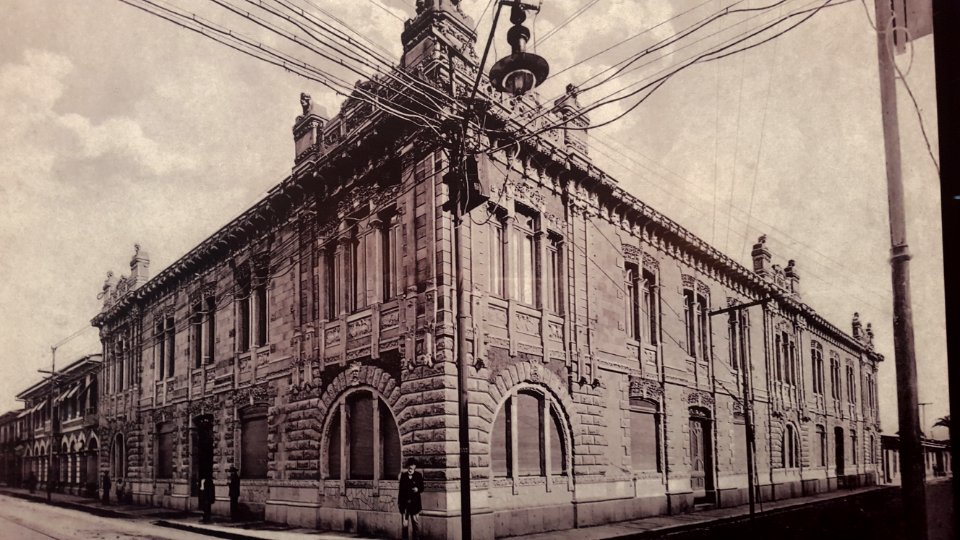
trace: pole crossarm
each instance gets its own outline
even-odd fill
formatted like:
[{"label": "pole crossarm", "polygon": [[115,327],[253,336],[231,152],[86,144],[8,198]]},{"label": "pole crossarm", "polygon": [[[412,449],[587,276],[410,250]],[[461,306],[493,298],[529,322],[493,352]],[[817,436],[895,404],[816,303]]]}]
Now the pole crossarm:
[{"label": "pole crossarm", "polygon": [[781,297],[781,295],[774,295],[769,297],[768,297],[748,303],[740,304],[712,311],[707,314],[710,316],[714,316],[730,312],[741,310],[759,305],[764,305],[770,301]]}]

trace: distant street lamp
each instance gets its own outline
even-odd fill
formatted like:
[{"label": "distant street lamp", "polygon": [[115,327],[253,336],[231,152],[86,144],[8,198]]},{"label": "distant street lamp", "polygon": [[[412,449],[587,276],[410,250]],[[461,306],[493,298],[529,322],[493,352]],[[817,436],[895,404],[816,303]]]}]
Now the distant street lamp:
[{"label": "distant street lamp", "polygon": [[526,9],[539,10],[537,6],[527,5],[517,1],[503,3],[512,6],[510,19],[514,26],[507,32],[507,41],[511,45],[512,53],[496,62],[491,68],[489,76],[492,84],[495,89],[518,96],[525,94],[542,83],[549,74],[549,66],[547,61],[542,57],[536,54],[526,52],[526,45],[531,35],[530,30],[522,24],[526,19]]}]

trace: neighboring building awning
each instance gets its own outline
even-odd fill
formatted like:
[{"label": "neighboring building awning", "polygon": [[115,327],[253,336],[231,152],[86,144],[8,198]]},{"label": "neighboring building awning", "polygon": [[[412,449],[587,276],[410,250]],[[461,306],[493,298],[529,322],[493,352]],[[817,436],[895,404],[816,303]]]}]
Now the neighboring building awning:
[{"label": "neighboring building awning", "polygon": [[17,419],[22,418],[33,412],[33,409],[25,409],[18,414]]},{"label": "neighboring building awning", "polygon": [[66,394],[64,399],[69,399],[76,395],[79,390],[82,386],[78,384],[74,385],[72,389]]}]

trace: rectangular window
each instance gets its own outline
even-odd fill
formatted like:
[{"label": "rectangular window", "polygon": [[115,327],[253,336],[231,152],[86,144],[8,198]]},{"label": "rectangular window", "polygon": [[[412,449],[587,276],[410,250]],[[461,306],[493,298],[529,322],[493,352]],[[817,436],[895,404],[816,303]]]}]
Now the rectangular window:
[{"label": "rectangular window", "polygon": [[203,360],[204,350],[203,331],[204,323],[203,306],[202,302],[198,301],[191,306],[192,315],[190,320],[192,337],[192,354],[195,368],[201,367]]},{"label": "rectangular window", "polygon": [[165,325],[166,351],[166,360],[167,364],[166,375],[168,377],[173,377],[175,374],[175,346],[176,346],[174,317],[167,317]]},{"label": "rectangular window", "polygon": [[848,401],[853,404],[856,404],[856,385],[854,368],[851,366],[846,366],[847,378],[847,391]]},{"label": "rectangular window", "polygon": [[564,301],[563,292],[564,290],[562,278],[562,262],[561,253],[562,239],[557,235],[552,233],[548,236],[547,253],[547,284],[548,290],[546,294],[546,306],[547,310],[556,314],[562,314]]},{"label": "rectangular window", "polygon": [[[350,396],[347,402],[348,426],[352,427],[348,432],[349,444],[349,462],[350,474],[349,478],[371,480],[374,476],[373,466],[374,460],[374,445],[372,427],[374,418],[372,404],[368,394],[360,392]],[[354,429],[362,426],[364,429]]]},{"label": "rectangular window", "polygon": [[693,291],[688,289],[683,290],[684,300],[684,318],[685,326],[686,352],[691,356],[696,356],[697,347],[696,344],[697,340],[696,321],[696,303]]},{"label": "rectangular window", "polygon": [[262,412],[244,417],[241,424],[241,447],[240,476],[244,478],[267,478],[267,423],[266,410]]},{"label": "rectangular window", "polygon": [[658,424],[656,414],[650,410],[635,407],[630,410],[629,416],[630,426],[630,444],[632,469],[636,471],[659,471]]},{"label": "rectangular window", "polygon": [[384,219],[382,233],[382,290],[383,301],[390,301],[395,295],[395,288],[396,276],[394,268],[394,253],[396,253],[397,245],[396,238],[397,228],[393,226],[394,218],[390,217]]},{"label": "rectangular window", "polygon": [[491,232],[489,253],[490,257],[489,263],[490,293],[495,296],[502,298],[506,296],[504,290],[504,227],[503,223],[495,217],[490,220]]},{"label": "rectangular window", "polygon": [[655,275],[651,272],[644,270],[642,273],[642,280],[640,284],[642,290],[640,322],[642,338],[648,345],[656,345],[658,342],[658,316],[659,304],[657,290],[656,279]]},{"label": "rectangular window", "polygon": [[627,335],[630,339],[640,340],[641,305],[640,292],[640,279],[638,266],[634,263],[629,262],[625,264],[625,278],[624,282],[625,302],[625,324]]},{"label": "rectangular window", "polygon": [[365,298],[363,269],[361,265],[360,249],[360,243],[359,239],[353,239],[347,244],[348,248],[349,273],[350,311],[355,311],[363,308]]},{"label": "rectangular window", "polygon": [[215,361],[216,331],[216,321],[217,303],[215,297],[208,297],[206,300],[206,309],[204,314],[206,321],[205,335],[206,343],[205,350],[207,364]]},{"label": "rectangular window", "polygon": [[536,476],[544,474],[543,469],[541,436],[545,431],[541,401],[535,396],[519,392],[512,400],[516,406],[517,430],[517,445],[518,453],[517,460],[518,472],[520,476]]},{"label": "rectangular window", "polygon": [[738,312],[734,311],[729,313],[728,322],[729,359],[731,369],[735,371],[739,369],[741,364],[739,356],[740,354],[740,345],[739,341],[740,323],[738,316]]},{"label": "rectangular window", "polygon": [[517,272],[519,301],[532,306],[538,305],[538,282],[540,275],[540,271],[538,263],[537,242],[537,221],[536,217],[518,211],[516,220],[517,242]]},{"label": "rectangular window", "polygon": [[710,358],[710,333],[709,306],[707,299],[701,295],[697,295],[698,313],[698,327],[700,343],[700,360],[705,361]]},{"label": "rectangular window", "polygon": [[244,296],[240,298],[238,308],[238,326],[237,339],[238,351],[242,353],[248,351],[250,347],[251,337],[251,311],[250,307],[251,299],[251,291],[248,289],[242,293]]},{"label": "rectangular window", "polygon": [[156,478],[161,479],[168,479],[173,477],[173,464],[175,452],[176,434],[176,426],[171,422],[166,422],[157,425],[157,453]]},{"label": "rectangular window", "polygon": [[268,338],[268,303],[266,278],[262,278],[265,280],[255,289],[256,312],[257,316],[257,335],[256,346],[263,346],[267,344]]},{"label": "rectangular window", "polygon": [[328,249],[324,258],[324,272],[325,282],[324,291],[326,298],[325,307],[326,305],[326,319],[331,320],[336,319],[338,314],[338,299],[339,291],[336,261],[336,255],[334,249]]}]

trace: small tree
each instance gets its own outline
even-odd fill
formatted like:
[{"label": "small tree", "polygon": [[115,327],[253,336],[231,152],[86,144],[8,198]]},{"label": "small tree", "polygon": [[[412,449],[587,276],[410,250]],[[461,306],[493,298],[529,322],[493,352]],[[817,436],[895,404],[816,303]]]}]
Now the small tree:
[{"label": "small tree", "polygon": [[945,427],[950,429],[950,415],[947,415],[940,418],[934,423],[933,427]]}]

